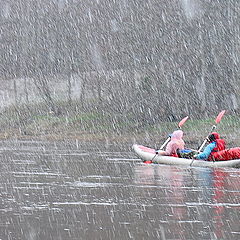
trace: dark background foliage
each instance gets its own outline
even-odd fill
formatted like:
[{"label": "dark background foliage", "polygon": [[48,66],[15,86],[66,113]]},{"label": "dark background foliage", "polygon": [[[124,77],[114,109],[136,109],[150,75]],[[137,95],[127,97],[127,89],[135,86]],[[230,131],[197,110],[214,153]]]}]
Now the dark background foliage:
[{"label": "dark background foliage", "polygon": [[[51,86],[52,77],[57,76],[56,86],[63,80],[66,84],[66,100],[70,103],[74,100],[80,104],[83,110],[90,106],[100,111],[106,111],[115,116],[121,116],[134,119],[141,124],[152,123],[160,120],[175,120],[187,115],[204,117],[223,109],[227,109],[237,114],[239,113],[239,67],[240,33],[239,26],[240,4],[238,0],[219,1],[213,0],[124,0],[118,1],[96,0],[1,0],[0,29],[0,55],[1,59],[0,74],[2,81],[8,81],[14,79],[16,95],[19,90],[16,83],[17,79],[31,79],[26,81],[23,94],[27,95],[32,94],[29,85],[33,84],[37,90],[35,94],[40,96],[55,114],[59,114],[59,108],[56,103]],[[75,91],[71,80],[73,75],[78,76],[81,81],[81,93],[77,99],[71,94]]]}]

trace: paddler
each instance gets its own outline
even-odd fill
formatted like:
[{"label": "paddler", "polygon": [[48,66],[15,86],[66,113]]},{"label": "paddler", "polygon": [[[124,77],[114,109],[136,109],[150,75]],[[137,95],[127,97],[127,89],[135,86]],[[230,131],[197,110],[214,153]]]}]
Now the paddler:
[{"label": "paddler", "polygon": [[183,131],[181,130],[176,130],[171,134],[171,138],[170,142],[166,145],[166,147],[165,151],[158,152],[157,150],[156,154],[170,156],[178,157],[177,152],[177,150],[183,150],[185,145],[183,138]]},{"label": "paddler", "polygon": [[207,138],[209,144],[205,147],[203,152],[195,155],[193,157],[194,159],[198,159],[210,161],[214,161],[215,159],[215,157],[213,156],[217,155],[217,152],[224,150],[225,150],[225,143],[224,139],[221,139],[219,134],[216,132],[212,132]]}]

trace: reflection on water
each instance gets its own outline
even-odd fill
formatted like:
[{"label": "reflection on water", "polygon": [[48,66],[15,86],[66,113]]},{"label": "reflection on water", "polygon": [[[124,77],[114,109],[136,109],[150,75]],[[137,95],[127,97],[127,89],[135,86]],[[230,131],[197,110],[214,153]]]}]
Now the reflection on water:
[{"label": "reflection on water", "polygon": [[240,237],[240,227],[239,223],[240,215],[239,211],[240,207],[240,187],[238,183],[240,175],[238,169],[188,168],[184,168],[160,165],[146,165],[143,164],[135,166],[135,181],[138,186],[144,188],[144,192],[152,199],[156,199],[155,208],[159,210],[160,215],[158,220],[164,228],[165,234],[169,233],[167,239],[237,239]]},{"label": "reflection on water", "polygon": [[240,235],[239,214],[240,204],[239,169],[184,168],[162,165],[144,164],[139,161],[131,151],[129,146],[115,146],[100,144],[96,145],[65,142],[60,143],[35,141],[23,142],[0,142],[1,159],[0,178],[0,239],[42,239],[137,239],[239,239]]}]

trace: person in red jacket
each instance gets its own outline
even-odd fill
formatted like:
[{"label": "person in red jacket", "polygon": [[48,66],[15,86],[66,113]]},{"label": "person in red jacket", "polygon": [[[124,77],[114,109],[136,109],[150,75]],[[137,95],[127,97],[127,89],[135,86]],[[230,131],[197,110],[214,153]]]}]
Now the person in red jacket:
[{"label": "person in red jacket", "polygon": [[210,161],[214,161],[218,152],[221,151],[225,150],[225,143],[224,139],[221,139],[219,134],[216,132],[212,132],[207,138],[209,143],[205,148],[203,152],[196,155],[194,155],[195,160],[196,159],[200,159]]}]

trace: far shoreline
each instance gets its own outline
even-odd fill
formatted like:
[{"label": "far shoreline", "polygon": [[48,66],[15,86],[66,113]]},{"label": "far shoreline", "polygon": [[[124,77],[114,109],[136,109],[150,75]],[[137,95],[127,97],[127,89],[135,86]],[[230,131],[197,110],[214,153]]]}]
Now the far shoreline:
[{"label": "far shoreline", "polygon": [[[152,147],[157,149],[166,140],[167,136],[166,134],[160,133],[158,131],[154,132],[155,133],[146,131],[141,133],[134,133],[124,132],[119,134],[106,132],[93,133],[83,132],[79,132],[65,131],[60,133],[58,132],[54,132],[43,134],[20,134],[20,132],[16,130],[14,132],[13,130],[8,132],[0,132],[0,141],[9,141],[13,140],[26,141],[48,141],[52,142],[71,141],[77,141],[80,143],[98,143],[116,145],[123,145],[130,146],[135,143],[144,145]],[[201,134],[194,131],[187,131],[186,129],[185,133],[184,140],[187,147],[196,149],[204,140],[205,136],[201,135]],[[227,148],[240,146],[240,138],[232,138],[230,134],[225,134],[221,136],[226,140]]]}]

